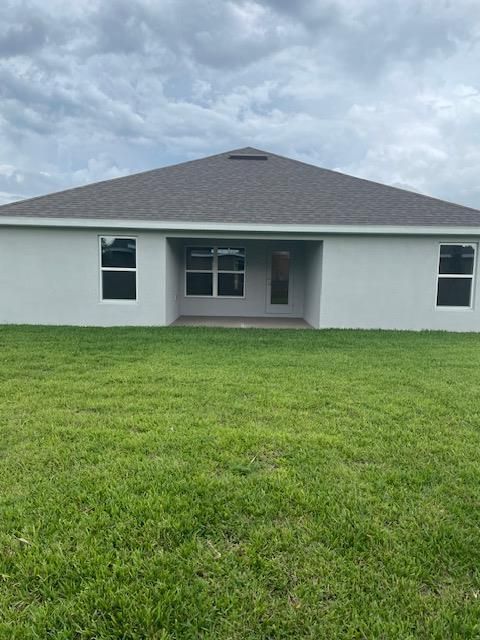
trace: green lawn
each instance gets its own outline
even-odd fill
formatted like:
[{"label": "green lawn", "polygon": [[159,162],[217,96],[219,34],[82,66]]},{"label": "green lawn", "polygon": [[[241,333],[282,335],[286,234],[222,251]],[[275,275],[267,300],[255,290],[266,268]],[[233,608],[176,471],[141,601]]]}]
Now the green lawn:
[{"label": "green lawn", "polygon": [[187,329],[97,329],[0,327],[0,638],[9,639],[283,639],[463,639],[480,637],[480,336],[433,333]]}]

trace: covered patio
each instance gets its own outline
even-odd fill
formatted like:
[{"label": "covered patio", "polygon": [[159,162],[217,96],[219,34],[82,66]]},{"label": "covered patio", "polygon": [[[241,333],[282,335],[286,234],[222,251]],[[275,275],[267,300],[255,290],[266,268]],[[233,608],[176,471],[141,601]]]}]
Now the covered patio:
[{"label": "covered patio", "polygon": [[290,238],[252,237],[170,237],[166,239],[166,314],[168,324],[188,326],[217,326],[247,328],[253,327],[306,329],[319,327],[323,244],[321,240]]}]

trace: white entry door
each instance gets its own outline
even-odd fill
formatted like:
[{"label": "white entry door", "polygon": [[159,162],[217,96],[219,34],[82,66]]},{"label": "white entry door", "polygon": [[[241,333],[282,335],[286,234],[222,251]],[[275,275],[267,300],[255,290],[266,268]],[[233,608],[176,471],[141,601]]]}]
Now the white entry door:
[{"label": "white entry door", "polygon": [[291,252],[288,250],[277,250],[273,249],[269,253],[267,268],[266,299],[266,311],[269,313],[290,313],[293,309],[293,292]]}]

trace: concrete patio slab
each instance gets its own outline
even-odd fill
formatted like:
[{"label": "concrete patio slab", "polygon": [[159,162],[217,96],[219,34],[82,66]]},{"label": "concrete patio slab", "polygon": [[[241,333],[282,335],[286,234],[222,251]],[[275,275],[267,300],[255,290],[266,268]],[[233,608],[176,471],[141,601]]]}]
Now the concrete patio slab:
[{"label": "concrete patio slab", "polygon": [[292,329],[313,329],[303,318],[254,317],[218,316],[180,316],[169,326],[197,326],[208,327],[253,328]]}]

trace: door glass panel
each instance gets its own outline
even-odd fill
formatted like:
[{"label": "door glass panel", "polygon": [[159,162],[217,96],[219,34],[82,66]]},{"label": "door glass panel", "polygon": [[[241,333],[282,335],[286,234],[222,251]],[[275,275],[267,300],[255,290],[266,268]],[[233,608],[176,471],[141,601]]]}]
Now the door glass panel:
[{"label": "door glass panel", "polygon": [[290,252],[286,251],[277,251],[272,252],[271,263],[271,288],[270,303],[273,305],[287,305],[289,296],[289,281],[290,259]]}]

